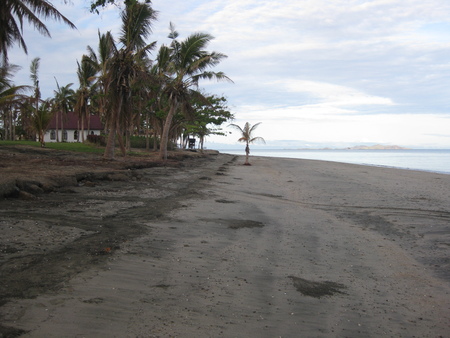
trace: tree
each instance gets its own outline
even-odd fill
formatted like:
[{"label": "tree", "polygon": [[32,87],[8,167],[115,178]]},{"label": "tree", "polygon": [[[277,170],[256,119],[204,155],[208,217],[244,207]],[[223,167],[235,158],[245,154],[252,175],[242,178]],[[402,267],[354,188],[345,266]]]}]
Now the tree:
[{"label": "tree", "polygon": [[80,86],[79,87],[75,94],[75,103],[74,110],[75,114],[79,117],[81,125],[81,139],[83,143],[85,140],[84,129],[85,121],[88,120],[88,130],[90,125],[90,118],[89,101],[93,93],[93,84],[97,70],[96,65],[92,63],[88,56],[84,55],[82,56],[81,65],[77,60],[77,74]]},{"label": "tree", "polygon": [[28,53],[26,44],[22,35],[23,31],[23,21],[26,20],[39,31],[42,35],[51,37],[50,33],[44,23],[38,17],[49,18],[63,22],[75,30],[75,25],[64,16],[47,0],[0,0],[0,55],[6,63],[8,59],[8,50],[16,43],[23,49],[26,54]]},{"label": "tree", "polygon": [[95,104],[99,115],[102,119],[106,119],[107,99],[107,94],[109,89],[108,76],[108,67],[109,61],[113,55],[115,47],[115,43],[112,35],[109,31],[103,35],[98,32],[99,41],[97,54],[91,46],[87,46],[88,56],[81,62],[89,62],[96,70],[96,92],[91,102]]},{"label": "tree", "polygon": [[41,147],[45,147],[44,136],[52,117],[53,113],[51,109],[52,108],[51,103],[48,99],[42,103],[34,114],[32,120],[33,126],[35,130],[38,135],[38,139],[41,145]]},{"label": "tree", "polygon": [[257,141],[261,141],[265,144],[265,140],[261,137],[257,137],[253,136],[253,133],[256,128],[261,124],[261,122],[251,126],[249,122],[246,122],[243,128],[236,124],[230,124],[230,126],[235,128],[241,132],[241,137],[237,140],[240,142],[246,143],[246,147],[245,149],[246,155],[246,159],[244,165],[251,165],[249,162],[249,156],[250,152],[249,145]]},{"label": "tree", "polygon": [[142,80],[142,76],[148,75],[147,68],[148,62],[147,53],[154,48],[155,43],[145,44],[145,38],[149,36],[151,32],[152,23],[156,18],[157,13],[146,3],[140,3],[136,0],[128,0],[126,4],[126,9],[121,13],[122,25],[121,34],[119,40],[123,48],[118,49],[117,46],[113,46],[113,56],[109,59],[107,75],[109,102],[110,108],[106,117],[109,132],[104,155],[105,159],[114,159],[115,139],[117,134],[122,153],[125,157],[126,151],[123,142],[122,134],[130,119],[132,114],[133,105],[133,87],[136,79]]},{"label": "tree", "polygon": [[169,136],[173,118],[178,110],[187,111],[190,109],[191,96],[203,97],[203,96],[198,90],[198,84],[200,79],[209,79],[226,80],[231,81],[224,73],[208,71],[208,69],[217,65],[227,56],[223,54],[215,52],[208,52],[204,50],[213,38],[212,36],[206,33],[195,33],[190,35],[182,42],[177,41],[178,33],[171,23],[169,37],[172,41],[170,48],[162,46],[163,54],[168,53],[169,58],[164,59],[165,64],[161,66],[166,76],[166,80],[163,89],[163,94],[167,97],[169,104],[169,110],[164,125],[163,132],[161,137],[160,156],[163,159],[167,159],[167,151]]},{"label": "tree", "polygon": [[15,86],[12,81],[13,74],[21,68],[19,66],[11,64],[4,64],[0,60],[0,116],[3,121],[4,134],[3,139],[14,140],[15,138],[15,124],[17,116],[16,112],[17,112],[16,106],[23,102],[25,97],[22,93],[30,88],[29,86]]},{"label": "tree", "polygon": [[58,89],[54,91],[54,102],[56,117],[56,126],[57,142],[59,142],[58,131],[58,117],[60,117],[61,124],[61,129],[62,141],[65,142],[64,133],[64,120],[68,113],[73,109],[75,102],[75,94],[74,90],[70,88],[74,83],[70,83],[64,86],[60,87],[58,82],[55,78]]},{"label": "tree", "polygon": [[194,118],[192,122],[187,122],[185,128],[187,133],[199,137],[199,146],[202,151],[205,137],[209,135],[225,135],[221,130],[220,126],[227,121],[233,119],[234,117],[227,106],[227,100],[224,96],[220,97],[216,95],[209,95],[204,97],[206,97],[207,101],[197,101],[193,103],[194,113]]},{"label": "tree", "polygon": [[30,78],[33,84],[34,90],[34,97],[30,97],[30,102],[35,114],[37,114],[39,108],[39,104],[41,96],[39,84],[39,75],[38,77],[40,63],[40,59],[41,58],[37,57],[32,60],[32,61],[30,65]]}]

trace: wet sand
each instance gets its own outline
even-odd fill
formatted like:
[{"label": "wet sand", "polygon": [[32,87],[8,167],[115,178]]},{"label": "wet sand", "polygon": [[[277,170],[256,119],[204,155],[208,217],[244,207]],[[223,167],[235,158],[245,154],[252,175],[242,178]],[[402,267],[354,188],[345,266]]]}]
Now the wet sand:
[{"label": "wet sand", "polygon": [[[38,256],[47,259],[60,252],[55,280],[46,287],[44,282],[11,295],[0,308],[0,323],[25,337],[381,337],[448,337],[450,322],[450,175],[305,160],[253,157],[250,166],[242,166],[243,158],[221,154],[197,167],[177,168],[149,168],[140,170],[138,179],[79,187],[70,192],[52,194],[33,204],[33,210],[3,201],[1,225],[25,229],[40,229],[41,243],[52,254]],[[20,259],[20,251],[14,252],[18,238],[10,240],[8,250]],[[44,261],[37,269],[48,274],[54,273]],[[23,210],[23,218],[13,220],[13,210]],[[44,217],[52,214],[59,219],[57,225]],[[67,202],[52,210],[58,198]],[[52,236],[47,238],[44,232],[51,224]],[[97,235],[96,242],[81,243]],[[28,232],[23,230],[21,243],[30,244],[23,239]],[[36,243],[36,255],[43,254]],[[102,243],[101,234],[108,237]]]}]

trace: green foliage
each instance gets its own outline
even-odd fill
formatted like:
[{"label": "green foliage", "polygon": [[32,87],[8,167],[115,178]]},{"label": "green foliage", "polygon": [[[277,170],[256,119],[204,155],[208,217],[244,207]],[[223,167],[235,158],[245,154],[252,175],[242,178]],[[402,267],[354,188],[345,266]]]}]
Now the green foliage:
[{"label": "green foliage", "polygon": [[225,134],[220,127],[224,123],[230,120],[234,119],[234,115],[229,111],[227,104],[227,100],[224,96],[220,97],[216,95],[210,95],[208,96],[204,95],[205,100],[194,99],[192,106],[194,110],[194,117],[192,122],[186,124],[186,132],[189,134],[193,134],[202,137],[209,135],[225,135]]},{"label": "green foliage", "polygon": [[35,141],[29,141],[23,140],[19,141],[15,141],[3,140],[5,141],[0,141],[0,146],[14,146],[18,145],[27,146],[33,146],[40,147],[40,143]]},{"label": "green foliage", "polygon": [[[142,136],[131,136],[130,140],[131,144],[131,148],[135,148],[144,149],[146,148],[146,143],[147,141],[146,137]],[[149,147],[152,148],[154,143],[154,139],[155,138],[151,137],[149,139]]]},{"label": "green foliage", "polygon": [[88,135],[87,137],[87,141],[93,144],[96,144],[102,146],[106,146],[105,136],[103,135]]}]

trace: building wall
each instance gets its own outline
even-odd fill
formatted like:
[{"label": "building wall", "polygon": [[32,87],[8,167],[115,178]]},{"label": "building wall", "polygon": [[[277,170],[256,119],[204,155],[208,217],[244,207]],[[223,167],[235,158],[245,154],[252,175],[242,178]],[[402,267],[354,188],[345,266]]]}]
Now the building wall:
[{"label": "building wall", "polygon": [[[70,129],[68,130],[64,130],[64,134],[66,134],[68,138],[64,139],[62,137],[62,130],[58,130],[59,137],[59,141],[71,142],[75,142],[79,141],[80,143],[82,140],[81,129],[80,131],[72,130],[74,129]],[[48,143],[55,142],[56,142],[57,138],[56,137],[56,130],[54,129],[48,129],[44,136],[44,142]],[[88,132],[92,135],[100,135],[100,130],[91,130]],[[84,129],[85,140],[87,139],[88,131]],[[79,136],[77,141],[76,137],[76,132],[77,132]]]}]

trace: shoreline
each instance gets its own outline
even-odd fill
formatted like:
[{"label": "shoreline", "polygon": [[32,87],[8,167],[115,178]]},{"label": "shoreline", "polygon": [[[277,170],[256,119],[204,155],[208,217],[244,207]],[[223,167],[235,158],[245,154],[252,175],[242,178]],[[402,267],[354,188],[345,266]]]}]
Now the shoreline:
[{"label": "shoreline", "polygon": [[[316,153],[324,153],[328,152],[332,154],[342,152],[340,153],[364,154],[364,152],[368,152],[370,154],[376,154],[382,152],[389,154],[398,153],[404,151],[422,152],[425,151],[447,152],[450,157],[450,149],[413,149],[391,150],[356,150],[334,149],[274,149],[264,150],[258,149],[251,153],[251,156],[262,157],[269,157],[278,158],[293,159],[312,160],[329,162],[353,164],[358,165],[380,167],[427,172],[450,175],[450,161],[447,160],[448,166],[439,165],[439,169],[430,167],[422,163],[420,164],[415,163],[407,165],[404,164],[394,163],[389,164],[381,163],[379,159],[368,159],[369,162],[361,161],[355,161],[354,158],[339,158],[335,159],[331,158],[327,158],[323,155],[315,157],[308,156],[308,154]],[[244,151],[239,149],[233,150],[229,149],[221,151],[228,154],[240,156],[245,156]],[[301,156],[298,154],[294,154],[297,153],[305,152],[305,156]],[[284,154],[280,157],[277,153]],[[387,162],[392,159],[386,158]],[[293,154],[297,156],[292,156]]]},{"label": "shoreline", "polygon": [[[250,157],[251,167],[243,166],[243,156],[219,154],[187,167],[138,169],[135,173],[136,180],[98,182],[93,186],[80,186],[65,192],[47,194],[32,201],[3,200],[0,226],[18,231],[14,238],[9,238],[9,250],[2,250],[2,259],[11,254],[18,263],[25,246],[37,257],[59,257],[60,270],[47,271],[44,258],[40,274],[66,273],[52,286],[33,287],[21,297],[12,297],[0,307],[0,324],[27,337],[88,336],[296,336],[300,332],[305,336],[325,337],[346,336],[445,336],[448,328],[447,316],[450,303],[449,223],[450,217],[449,200],[450,175],[312,160]],[[14,266],[2,264],[2,276]],[[31,265],[33,259],[21,263]]]}]

